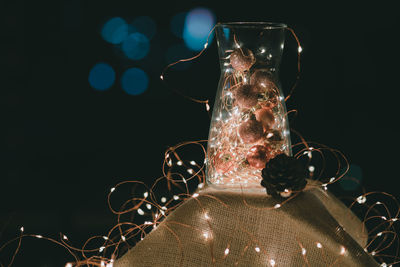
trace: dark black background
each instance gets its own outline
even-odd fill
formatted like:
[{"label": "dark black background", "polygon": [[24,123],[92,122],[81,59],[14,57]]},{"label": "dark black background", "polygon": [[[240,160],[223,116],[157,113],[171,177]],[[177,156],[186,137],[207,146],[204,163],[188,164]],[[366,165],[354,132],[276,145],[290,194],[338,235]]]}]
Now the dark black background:
[{"label": "dark black background", "polygon": [[[167,147],[186,140],[206,139],[208,134],[209,118],[202,105],[193,103],[171,92],[158,78],[163,67],[167,62],[164,56],[169,45],[183,42],[170,32],[169,23],[174,14],[199,6],[210,8],[216,15],[217,21],[270,21],[283,22],[295,29],[303,48],[301,81],[293,97],[287,104],[289,109],[299,109],[299,115],[291,126],[301,132],[307,140],[319,142],[338,149],[347,155],[351,163],[359,165],[363,172],[363,183],[367,190],[387,191],[399,197],[398,183],[398,101],[397,97],[399,72],[398,13],[393,6],[376,3],[342,4],[338,2],[308,4],[303,1],[290,2],[270,1],[184,1],[180,2],[130,1],[27,1],[16,0],[1,4],[1,51],[2,77],[0,81],[1,105],[0,182],[0,239],[0,243],[17,234],[21,224],[30,233],[55,237],[62,231],[79,247],[89,236],[103,233],[115,223],[115,217],[107,210],[106,195],[117,182],[129,179],[143,180],[149,184],[160,175],[164,151]],[[157,22],[157,33],[151,44],[149,56],[141,61],[131,61],[119,56],[114,47],[103,40],[99,33],[102,25],[109,17],[120,16],[128,20],[140,15],[151,16]],[[169,82],[171,86],[181,87],[188,94],[213,101],[219,73],[215,41],[203,56],[184,71],[172,71]],[[42,241],[26,241],[15,266],[59,266],[71,258],[61,249]],[[133,66],[140,66],[150,75],[149,89],[141,96],[130,96],[123,92],[118,81],[123,70]],[[90,88],[87,78],[90,68],[99,61],[105,61],[113,66],[117,74],[117,81],[110,90],[101,93]],[[281,72],[281,78],[286,94],[295,77],[296,65],[296,43],[288,34]],[[0,258],[6,263],[8,258],[3,254]]]}]

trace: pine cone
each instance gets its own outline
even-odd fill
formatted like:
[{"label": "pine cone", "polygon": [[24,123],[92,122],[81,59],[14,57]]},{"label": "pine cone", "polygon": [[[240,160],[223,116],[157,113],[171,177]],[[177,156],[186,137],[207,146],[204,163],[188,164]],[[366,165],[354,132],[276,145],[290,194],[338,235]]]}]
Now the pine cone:
[{"label": "pine cone", "polygon": [[271,195],[276,198],[283,196],[285,197],[289,196],[291,191],[298,191],[303,190],[307,183],[306,179],[307,173],[304,165],[297,159],[293,157],[290,157],[285,154],[279,154],[268,162],[265,167],[262,171],[262,178],[261,185],[266,188],[267,194]]}]

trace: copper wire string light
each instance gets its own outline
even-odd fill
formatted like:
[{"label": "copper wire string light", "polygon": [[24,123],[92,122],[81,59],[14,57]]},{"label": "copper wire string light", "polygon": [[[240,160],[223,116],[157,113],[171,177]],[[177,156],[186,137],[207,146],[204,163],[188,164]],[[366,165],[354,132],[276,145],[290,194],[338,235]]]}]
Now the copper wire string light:
[{"label": "copper wire string light", "polygon": [[[36,234],[26,234],[23,226],[21,226],[19,235],[0,246],[0,254],[7,247],[15,244],[16,247],[7,264],[1,261],[0,266],[11,266],[17,255],[25,238],[34,238],[48,241],[64,248],[75,260],[65,264],[66,267],[89,266],[112,267],[121,250],[128,249],[144,238],[149,233],[158,227],[163,227],[174,236],[176,243],[170,246],[176,246],[181,252],[180,267],[183,263],[182,243],[179,237],[172,228],[173,224],[189,229],[202,240],[209,249],[209,255],[214,266],[225,261],[232,253],[233,248],[231,243],[224,244],[223,253],[216,253],[215,248],[213,216],[205,207],[204,201],[210,199],[226,209],[235,209],[223,200],[206,193],[200,195],[198,190],[202,189],[206,186],[205,167],[205,161],[207,157],[207,152],[204,145],[208,140],[182,142],[167,149],[165,153],[162,168],[162,176],[155,180],[154,184],[149,187],[143,182],[135,180],[120,182],[110,189],[107,197],[107,201],[110,211],[117,216],[117,224],[110,229],[107,234],[95,236],[88,239],[81,248],[73,246],[66,235],[60,234],[59,238],[55,239]],[[397,232],[397,224],[400,219],[400,206],[395,197],[390,194],[382,192],[366,192],[353,198],[349,208],[354,210],[364,206],[362,221],[364,225],[373,225],[368,230],[368,242],[364,249],[384,266],[394,266],[400,263],[398,255],[399,247],[399,238]],[[293,153],[295,158],[305,158],[309,164],[310,178],[319,182],[308,186],[321,188],[325,190],[331,185],[344,178],[349,169],[349,162],[341,151],[313,142],[307,142],[296,130],[290,129],[300,141],[292,145]],[[199,213],[199,220],[203,221],[204,228],[195,227],[178,221],[164,221],[166,217],[189,199],[197,202]],[[242,226],[241,231],[248,236],[248,242],[241,250],[235,265],[239,265],[241,260],[246,253],[253,253],[264,256],[268,266],[279,266],[277,259],[270,255],[259,239]],[[318,249],[324,253],[325,246],[323,240],[314,240],[314,248],[306,247],[303,241],[296,237],[295,241],[298,245],[298,252],[304,261],[304,266],[311,266],[308,257],[309,250]],[[137,196],[129,198],[118,207],[113,207],[112,196],[121,192],[120,187],[135,186]],[[242,194],[242,202],[246,207],[255,211],[270,210],[277,210],[298,196],[299,192],[295,192],[291,196],[272,206],[262,208],[255,206]],[[184,158],[182,149],[187,147],[199,149],[203,159],[201,162]],[[336,261],[330,264],[324,255],[320,260],[328,266],[340,266],[340,263],[347,254],[347,248],[343,245],[338,249]],[[291,97],[300,77],[300,56],[302,49],[299,41],[293,29],[287,28],[295,38],[298,46],[298,72],[296,80],[285,101]],[[165,81],[165,73],[170,67],[181,62],[193,60],[201,56],[208,46],[208,39],[202,51],[194,57],[177,61],[168,65],[163,71],[160,77]],[[157,195],[157,187],[165,185],[170,195]],[[226,82],[238,86],[241,81],[228,74]],[[191,97],[184,96],[192,101],[203,104],[210,110],[207,100],[198,100]],[[329,158],[336,166],[336,170],[330,171],[325,167]],[[385,254],[392,248],[396,250],[395,254]],[[297,114],[297,110],[287,112]],[[125,222],[124,216],[130,216]],[[215,30],[214,26],[209,35]],[[194,192],[191,188],[198,188]]]}]

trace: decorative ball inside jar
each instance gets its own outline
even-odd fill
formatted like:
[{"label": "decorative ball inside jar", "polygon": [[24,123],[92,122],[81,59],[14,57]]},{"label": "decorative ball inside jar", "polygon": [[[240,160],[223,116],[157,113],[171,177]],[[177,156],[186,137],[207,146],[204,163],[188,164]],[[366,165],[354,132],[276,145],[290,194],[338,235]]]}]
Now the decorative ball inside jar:
[{"label": "decorative ball inside jar", "polygon": [[248,144],[250,143],[254,143],[261,139],[263,136],[263,128],[262,124],[258,121],[253,119],[249,119],[241,124],[239,127],[238,132],[243,142]]},{"label": "decorative ball inside jar", "polygon": [[266,69],[258,69],[251,75],[250,80],[250,84],[253,85],[258,88],[259,92],[265,92],[273,90],[275,90],[275,85],[273,81],[272,82],[271,73]]},{"label": "decorative ball inside jar", "polygon": [[255,116],[257,121],[261,122],[262,126],[263,126],[264,130],[267,130],[272,129],[275,123],[275,118],[273,113],[271,109],[269,108],[262,108],[255,111]]},{"label": "decorative ball inside jar", "polygon": [[249,151],[246,156],[246,159],[251,167],[253,167],[257,169],[261,169],[265,168],[265,166],[269,159],[270,150],[268,147],[261,145],[256,145],[252,147],[251,147]]},{"label": "decorative ball inside jar", "polygon": [[240,86],[234,91],[234,94],[235,100],[238,106],[242,108],[250,108],[254,106],[258,103],[258,92],[256,91],[254,86],[247,84]]},{"label": "decorative ball inside jar", "polygon": [[230,56],[230,63],[231,65],[235,70],[243,72],[249,70],[254,63],[255,63],[255,59],[254,55],[252,51],[246,48],[238,48],[233,51]]}]

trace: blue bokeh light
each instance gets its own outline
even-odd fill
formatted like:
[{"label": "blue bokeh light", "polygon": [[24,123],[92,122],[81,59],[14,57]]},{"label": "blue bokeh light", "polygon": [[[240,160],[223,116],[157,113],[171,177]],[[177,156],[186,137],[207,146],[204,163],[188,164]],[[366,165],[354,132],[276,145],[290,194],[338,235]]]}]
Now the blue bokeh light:
[{"label": "blue bokeh light", "polygon": [[[207,38],[215,23],[215,17],[213,13],[209,9],[203,8],[195,8],[188,13],[185,20],[184,28],[183,33],[183,37],[184,41],[188,48],[195,51],[199,51],[203,49],[206,42]],[[212,40],[212,36],[210,36],[210,43]]]},{"label": "blue bokeh light", "polygon": [[138,60],[143,58],[148,54],[150,47],[149,39],[144,35],[142,33],[137,32],[130,34],[123,42],[121,48],[126,57],[133,60]]},{"label": "blue bokeh light", "polygon": [[139,95],[146,91],[149,81],[147,74],[142,70],[138,68],[131,68],[126,70],[123,74],[121,78],[121,84],[122,88],[127,94],[132,95]]},{"label": "blue bokeh light", "polygon": [[127,38],[128,34],[128,26],[125,20],[119,17],[114,17],[107,21],[103,26],[101,31],[101,35],[104,40],[108,42],[113,44],[117,44],[121,43]]},{"label": "blue bokeh light", "polygon": [[156,33],[156,28],[157,30],[156,24],[153,19],[147,16],[139,16],[133,20],[132,24],[131,24],[135,30],[136,33],[136,31],[143,34],[150,40],[153,38]]},{"label": "blue bokeh light", "polygon": [[363,176],[361,167],[357,165],[353,164],[349,165],[349,170],[343,178],[339,180],[339,183],[341,187],[345,190],[350,191],[355,190],[360,187],[360,185],[362,181]]},{"label": "blue bokeh light", "polygon": [[88,80],[90,85],[95,89],[101,91],[107,90],[108,89],[114,84],[115,80],[115,72],[114,70],[109,64],[105,63],[97,63],[97,64],[93,66],[89,73]]},{"label": "blue bokeh light", "polygon": [[183,38],[183,36],[184,26],[187,14],[186,12],[180,12],[173,16],[170,23],[170,27],[171,31],[176,37]]}]

